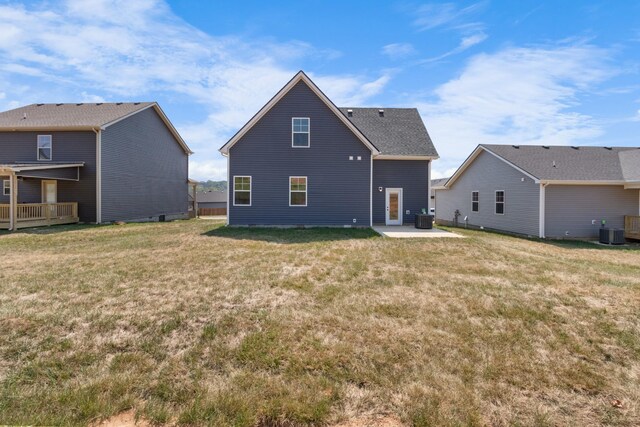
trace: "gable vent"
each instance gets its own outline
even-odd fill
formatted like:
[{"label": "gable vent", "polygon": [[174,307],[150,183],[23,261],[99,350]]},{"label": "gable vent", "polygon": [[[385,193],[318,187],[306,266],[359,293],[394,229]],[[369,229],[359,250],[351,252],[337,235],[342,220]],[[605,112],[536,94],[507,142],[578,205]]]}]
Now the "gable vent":
[{"label": "gable vent", "polygon": [[384,111],[383,109],[379,109],[378,111],[379,115],[379,117],[384,117]]},{"label": "gable vent", "polygon": [[348,117],[352,117],[353,115],[353,111],[352,109],[348,109],[347,111]]}]

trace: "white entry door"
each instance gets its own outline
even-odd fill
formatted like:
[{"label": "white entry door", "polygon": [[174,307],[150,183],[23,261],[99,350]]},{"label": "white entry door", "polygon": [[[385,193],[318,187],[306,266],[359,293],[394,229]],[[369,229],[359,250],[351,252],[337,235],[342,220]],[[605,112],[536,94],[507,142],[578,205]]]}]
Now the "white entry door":
[{"label": "white entry door", "polygon": [[57,203],[57,181],[53,180],[42,180],[42,203]]},{"label": "white entry door", "polygon": [[386,225],[402,225],[402,188],[386,188]]}]

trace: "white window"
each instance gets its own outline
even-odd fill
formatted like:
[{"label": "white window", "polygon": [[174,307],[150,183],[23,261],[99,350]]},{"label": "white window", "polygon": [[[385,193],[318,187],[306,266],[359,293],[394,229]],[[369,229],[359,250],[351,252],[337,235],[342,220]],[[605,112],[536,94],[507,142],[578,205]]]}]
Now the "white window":
[{"label": "white window", "polygon": [[10,180],[3,180],[3,195],[6,196],[10,196],[11,192],[11,189]]},{"label": "white window", "polygon": [[289,179],[290,206],[307,206],[307,177],[292,176]]},{"label": "white window", "polygon": [[251,206],[251,176],[234,176],[234,183],[233,190],[234,200],[233,202],[234,206]]},{"label": "white window", "polygon": [[501,215],[505,213],[505,191],[501,190],[499,190],[495,192],[495,213]]},{"label": "white window", "polygon": [[310,118],[292,118],[292,147],[297,148],[308,148],[310,145]]},{"label": "white window", "polygon": [[479,212],[479,191],[472,191],[472,212]]},{"label": "white window", "polygon": [[37,135],[37,161],[48,161],[52,160],[52,135]]}]

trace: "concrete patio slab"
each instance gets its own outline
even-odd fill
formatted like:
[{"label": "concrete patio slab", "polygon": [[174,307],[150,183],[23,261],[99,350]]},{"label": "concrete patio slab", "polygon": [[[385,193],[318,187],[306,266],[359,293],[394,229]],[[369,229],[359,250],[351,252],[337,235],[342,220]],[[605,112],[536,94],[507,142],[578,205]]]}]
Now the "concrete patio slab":
[{"label": "concrete patio slab", "polygon": [[454,233],[436,228],[430,229],[418,229],[412,226],[373,226],[372,229],[384,237],[397,238],[464,238],[464,236]]}]

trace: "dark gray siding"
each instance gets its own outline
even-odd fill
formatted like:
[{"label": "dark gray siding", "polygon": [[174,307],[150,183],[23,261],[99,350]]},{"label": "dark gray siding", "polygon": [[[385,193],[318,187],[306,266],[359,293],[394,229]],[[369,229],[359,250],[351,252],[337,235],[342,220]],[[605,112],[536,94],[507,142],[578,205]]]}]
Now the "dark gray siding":
[{"label": "dark gray siding", "polygon": [[[0,132],[0,164],[21,162],[49,164],[51,162],[37,162],[37,135],[52,135],[52,161],[57,163],[62,162],[84,162],[85,166],[80,169],[80,181],[58,181],[58,202],[78,202],[78,207],[80,220],[84,222],[96,222],[96,137],[95,132]],[[19,183],[18,192],[19,202],[26,203],[41,203],[41,180],[26,178]],[[0,203],[8,203],[9,199],[0,193]]]},{"label": "dark gray siding", "polygon": [[[370,225],[370,151],[304,83],[300,82],[287,94],[230,149],[230,188],[229,221],[231,225],[319,225],[336,226],[345,225],[366,226]],[[292,148],[291,143],[291,117],[310,117],[310,148]],[[233,178],[236,174],[252,176],[252,206],[233,206]],[[308,176],[307,207],[289,207],[289,176]]]},{"label": "dark gray siding", "polygon": [[[624,215],[639,216],[640,195],[638,190],[626,190],[621,186],[594,186],[548,185],[545,190],[545,237],[550,238],[557,237],[582,238],[597,237],[600,221],[604,219],[609,227],[624,228]],[[591,223],[595,220],[595,224]]]},{"label": "dark gray siding", "polygon": [[227,203],[225,202],[198,202],[198,207],[201,208],[225,208],[227,207]]},{"label": "dark gray siding", "polygon": [[[373,165],[373,223],[385,223],[386,209],[386,188],[403,188],[403,223],[413,223],[414,215],[428,208],[429,183],[428,174],[428,161],[410,160],[374,160]],[[378,191],[381,186],[383,191]],[[405,212],[409,210],[409,215]]]},{"label": "dark gray siding", "polygon": [[165,125],[153,108],[149,108],[108,127],[102,134],[102,222],[145,220],[155,219],[160,215],[171,217],[178,217],[186,215],[188,210],[188,156]]},{"label": "dark gray siding", "polygon": [[[526,235],[539,236],[539,186],[532,179],[488,153],[482,152],[448,190],[436,190],[436,220],[441,223],[453,223],[455,210],[460,210],[459,223],[464,226],[464,219],[466,215],[470,226],[481,227]],[[505,190],[505,211],[504,215],[495,214],[495,190]],[[479,191],[479,212],[471,212],[471,191]]]}]

